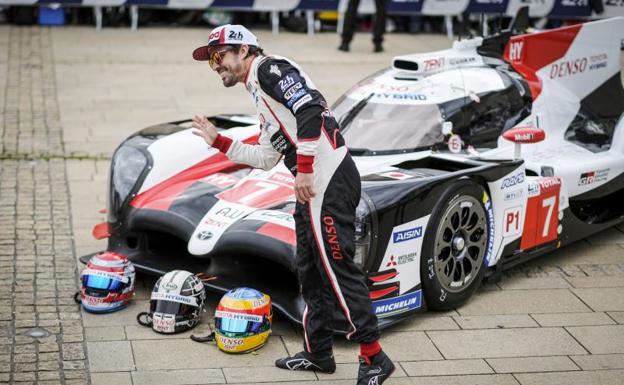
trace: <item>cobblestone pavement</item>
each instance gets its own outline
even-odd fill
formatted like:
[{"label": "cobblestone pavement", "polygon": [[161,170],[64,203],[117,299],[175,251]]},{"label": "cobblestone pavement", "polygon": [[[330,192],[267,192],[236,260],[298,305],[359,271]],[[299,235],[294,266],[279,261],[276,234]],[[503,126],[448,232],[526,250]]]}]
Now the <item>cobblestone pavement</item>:
[{"label": "cobblestone pavement", "polygon": [[[105,247],[105,242],[91,239],[91,227],[104,219],[97,211],[104,206],[109,156],[119,142],[137,129],[156,123],[188,117],[196,113],[251,112],[252,105],[242,86],[223,92],[217,78],[202,65],[190,60],[191,49],[206,39],[206,30],[197,29],[106,29],[98,33],[89,28],[40,29],[0,26],[0,89],[2,153],[0,160],[0,277],[6,284],[0,287],[0,383],[185,384],[225,383],[352,384],[357,368],[355,346],[336,340],[337,373],[331,376],[281,371],[272,366],[275,358],[301,350],[301,330],[280,319],[268,344],[256,354],[234,356],[221,353],[213,346],[190,342],[188,335],[160,336],[136,324],[135,314],[146,309],[153,278],[142,277],[134,304],[124,311],[107,315],[81,314],[71,300],[77,281],[76,257]],[[400,365],[388,384],[623,384],[624,372],[624,226],[610,230],[510,271],[500,283],[485,285],[465,306],[449,312],[431,312],[419,315],[384,332],[382,345]],[[441,36],[388,35],[385,54],[372,55],[369,36],[358,35],[349,54],[336,52],[337,38],[332,34],[321,34],[313,37],[284,33],[276,37],[262,31],[258,34],[267,51],[291,56],[302,64],[331,102],[354,83],[388,63],[392,55],[445,48],[450,44]],[[206,332],[217,297],[211,296],[204,322],[194,333]],[[23,334],[33,328],[46,329],[48,337],[32,338]]]},{"label": "cobblestone pavement", "polygon": [[[59,117],[50,31],[37,28],[4,29],[0,35],[1,68],[2,104],[0,124],[2,143],[0,193],[0,276],[3,283],[0,290],[0,381],[15,383],[46,383],[82,384],[87,380],[84,332],[81,313],[72,298],[76,288],[76,261],[74,253],[66,163],[63,159],[62,132]],[[27,333],[34,330],[43,333],[39,338],[30,337]]]}]

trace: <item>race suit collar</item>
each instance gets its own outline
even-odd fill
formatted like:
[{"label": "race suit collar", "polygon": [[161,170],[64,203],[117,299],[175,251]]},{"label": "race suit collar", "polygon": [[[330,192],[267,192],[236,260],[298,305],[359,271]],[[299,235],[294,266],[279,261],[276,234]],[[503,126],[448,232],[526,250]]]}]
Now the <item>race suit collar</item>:
[{"label": "race suit collar", "polygon": [[254,65],[254,63],[257,58],[257,56],[254,56],[249,66],[245,75],[244,82],[245,85],[247,85],[248,78],[251,71]]}]

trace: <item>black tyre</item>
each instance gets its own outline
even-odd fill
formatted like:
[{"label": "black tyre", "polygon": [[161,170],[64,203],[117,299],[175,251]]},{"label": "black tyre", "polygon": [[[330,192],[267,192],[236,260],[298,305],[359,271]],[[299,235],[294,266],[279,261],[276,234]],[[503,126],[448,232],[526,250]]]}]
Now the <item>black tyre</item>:
[{"label": "black tyre", "polygon": [[493,227],[491,205],[489,197],[483,187],[469,180],[461,180],[446,189],[432,212],[426,232],[421,259],[421,274],[423,293],[430,309],[448,309],[457,307],[467,300],[479,287],[486,269],[486,260],[491,253],[491,240]]}]

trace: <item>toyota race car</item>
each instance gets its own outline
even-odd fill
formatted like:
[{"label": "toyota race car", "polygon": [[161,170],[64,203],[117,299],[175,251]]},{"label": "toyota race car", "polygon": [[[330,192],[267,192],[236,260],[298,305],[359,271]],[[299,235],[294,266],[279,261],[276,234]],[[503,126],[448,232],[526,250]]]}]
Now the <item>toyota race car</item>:
[{"label": "toyota race car", "polygon": [[[620,43],[624,29],[624,18],[609,19],[534,33],[524,33],[529,17],[521,12],[509,29],[490,36],[457,41],[448,50],[394,57],[392,65],[357,84],[334,103],[333,110],[362,178],[362,198],[356,212],[356,261],[366,274],[374,311],[382,328],[421,310],[453,308],[462,304],[487,277],[624,221],[624,91],[620,74]],[[108,239],[108,250],[127,256],[141,272],[161,274],[177,268],[216,277],[205,286],[220,293],[239,286],[253,287],[270,295],[276,308],[296,322],[301,322],[303,307],[295,266],[294,179],[282,163],[268,172],[236,164],[192,134],[189,120],[147,127],[128,138],[115,151],[111,165],[107,221],[95,226],[94,237]],[[209,118],[223,134],[252,144],[258,137],[259,125],[254,115],[216,115]],[[334,330],[346,330],[341,314],[336,309]]]}]

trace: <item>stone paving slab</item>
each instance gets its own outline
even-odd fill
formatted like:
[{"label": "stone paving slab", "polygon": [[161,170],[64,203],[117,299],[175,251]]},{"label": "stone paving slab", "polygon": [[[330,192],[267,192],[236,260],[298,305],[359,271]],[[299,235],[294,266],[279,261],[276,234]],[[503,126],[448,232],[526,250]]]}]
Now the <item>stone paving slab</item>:
[{"label": "stone paving slab", "polygon": [[459,329],[458,324],[451,317],[445,316],[441,316],[432,312],[431,314],[423,314],[401,322],[392,328],[393,331],[413,331],[436,330],[450,330]]},{"label": "stone paving slab", "polygon": [[410,384],[415,385],[517,385],[518,383],[512,375],[504,374],[495,374],[493,375],[471,375],[449,376],[425,377],[415,377]]},{"label": "stone paving slab", "polygon": [[624,244],[624,232],[616,228],[612,228],[598,234],[590,236],[587,240],[590,244],[594,245],[617,244]]},{"label": "stone paving slab", "polygon": [[493,358],[485,360],[493,368],[496,373],[514,373],[537,372],[546,372],[563,371],[580,370],[578,366],[568,357],[564,356],[554,356],[550,357],[528,357],[506,358]]},{"label": "stone paving slab", "polygon": [[[137,370],[184,369],[218,368],[252,366],[273,366],[276,359],[285,355],[286,351],[280,338],[270,338],[265,346],[254,354],[228,355],[218,350],[215,344],[200,343],[187,339],[141,340],[131,342]],[[171,359],[171,357],[184,357],[184,359]]]},{"label": "stone paving slab", "polygon": [[624,324],[624,312],[607,312],[608,315],[612,318],[618,323],[620,324]]},{"label": "stone paving slab", "polygon": [[554,385],[621,385],[624,371],[618,370],[609,370],[605,371],[584,371],[568,372],[546,373],[515,374],[515,378],[519,381],[521,385],[544,385],[542,384]]},{"label": "stone paving slab", "polygon": [[516,277],[512,277],[503,280],[497,285],[504,290],[515,290],[526,289],[530,290],[541,289],[563,289],[572,287],[563,277],[534,277],[530,278],[517,276]]},{"label": "stone paving slab", "polygon": [[83,312],[83,320],[85,327],[97,327],[114,326],[137,325],[136,317],[139,312],[149,310],[149,301],[145,300],[134,300],[122,311],[114,313],[98,314]]},{"label": "stone paving slab", "polygon": [[508,290],[484,292],[472,297],[465,305],[457,310],[463,316],[473,315],[506,314],[547,313],[579,312],[592,311],[581,300],[568,290],[560,289],[546,289],[542,290]]},{"label": "stone paving slab", "polygon": [[466,360],[455,360],[433,361],[407,362],[401,362],[401,365],[409,376],[425,376],[448,375],[459,375],[484,374],[493,373],[492,368],[487,364],[485,360],[479,359],[470,359]]},{"label": "stone paving slab", "polygon": [[583,277],[569,277],[565,279],[574,287],[577,288],[596,288],[613,287],[617,287],[624,288],[624,276],[599,276],[592,277],[587,276]]},{"label": "stone paving slab", "polygon": [[121,326],[100,326],[96,327],[85,327],[85,335],[86,341],[120,341],[126,339],[126,334],[124,328]]},{"label": "stone paving slab", "polygon": [[317,380],[317,376],[314,372],[302,371],[288,371],[277,368],[273,365],[268,366],[238,367],[231,367],[223,368],[223,373],[228,384],[229,383],[243,383],[248,381],[253,378],[257,382],[272,383],[286,381],[308,381]]},{"label": "stone paving slab", "polygon": [[605,313],[597,312],[595,313],[569,313],[547,314],[532,314],[531,316],[542,326],[548,327],[553,326],[584,326],[607,325],[615,324],[612,318]]},{"label": "stone paving slab", "polygon": [[573,265],[586,264],[620,264],[624,263],[624,247],[620,244],[611,243],[598,245],[593,245],[586,241],[581,241],[555,251],[539,258],[539,264],[545,266]]},{"label": "stone paving slab", "polygon": [[473,316],[454,316],[453,318],[459,325],[461,329],[482,329],[505,328],[537,327],[539,326],[535,320],[526,314],[512,314],[510,315],[485,315],[481,316],[477,315]]},{"label": "stone paving slab", "polygon": [[516,357],[566,355],[573,354],[584,354],[588,352],[562,328],[523,328],[519,329],[463,330],[459,331],[432,331],[427,333],[445,359],[478,358]]},{"label": "stone paving slab", "polygon": [[87,342],[87,347],[90,360],[90,368],[91,372],[105,372],[130,371],[135,370],[134,358],[131,343],[127,341],[107,341],[103,342]]},{"label": "stone paving slab", "polygon": [[607,354],[601,355],[596,354],[592,355],[571,356],[569,357],[583,370],[594,370],[617,369],[624,369],[624,354]]},{"label": "stone paving slab", "polygon": [[176,385],[201,384],[226,383],[223,371],[220,369],[195,369],[191,370],[141,371],[132,372],[132,385],[150,385],[154,384],[163,385]]},{"label": "stone paving slab", "polygon": [[587,349],[590,353],[595,354],[624,353],[624,325],[610,325],[606,326],[593,326],[571,327],[566,328],[573,337]]},{"label": "stone paving slab", "polygon": [[112,384],[119,385],[133,385],[132,378],[130,372],[109,372],[105,373],[91,373],[91,385],[108,385]]},{"label": "stone paving slab", "polygon": [[595,311],[624,311],[624,295],[621,294],[624,292],[623,288],[585,288],[583,289],[574,289],[573,292],[585,303]]}]

